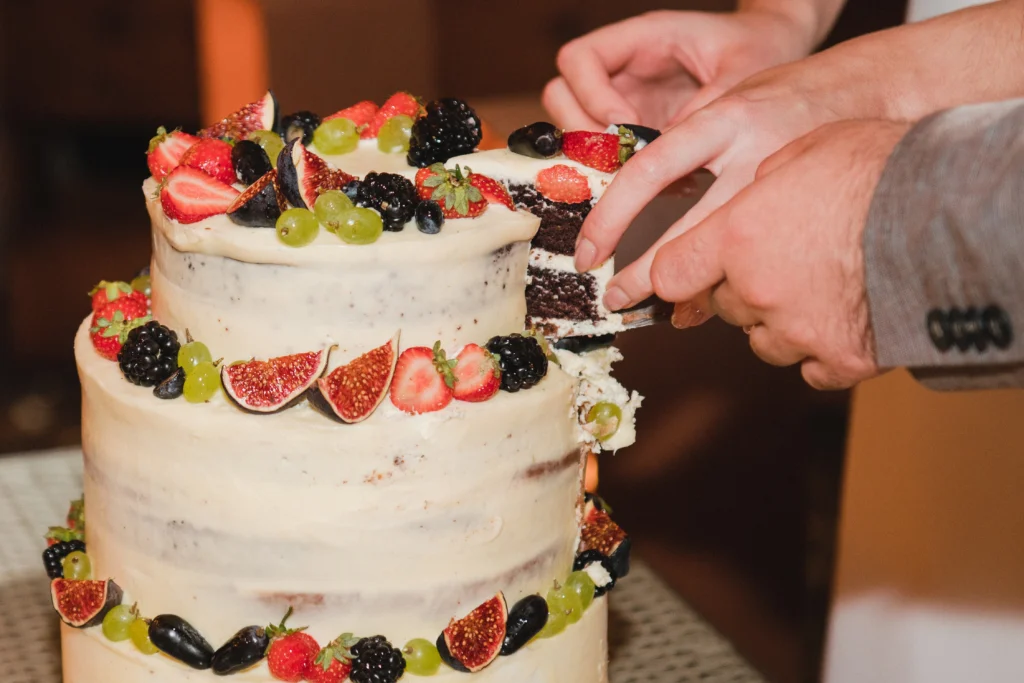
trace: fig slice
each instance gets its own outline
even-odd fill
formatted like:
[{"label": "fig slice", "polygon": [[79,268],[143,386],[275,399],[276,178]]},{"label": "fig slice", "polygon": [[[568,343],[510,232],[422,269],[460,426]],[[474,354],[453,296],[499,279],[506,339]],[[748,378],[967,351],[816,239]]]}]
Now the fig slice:
[{"label": "fig slice", "polygon": [[121,604],[123,596],[121,588],[111,580],[74,580],[58,578],[51,581],[51,592],[52,604],[64,623],[75,628],[84,628],[100,624],[107,613],[115,606]]},{"label": "fig slice", "polygon": [[482,670],[498,657],[502,649],[506,634],[506,623],[508,612],[504,596],[499,592],[460,620],[453,620],[437,639],[437,647],[443,661],[456,670],[470,673]]},{"label": "fig slice", "polygon": [[355,423],[366,419],[373,413],[387,394],[393,377],[398,356],[399,332],[383,345],[374,349],[335,369],[319,380],[316,387],[310,390],[309,399],[312,406],[327,416],[345,423]]},{"label": "fig slice", "polygon": [[285,208],[285,199],[278,186],[276,170],[272,169],[259,178],[240,194],[235,199],[228,207],[226,212],[229,219],[235,224],[250,227],[270,228],[275,227],[276,221]]},{"label": "fig slice", "polygon": [[278,107],[276,99],[269,89],[260,99],[246,105],[214,124],[199,131],[197,136],[205,138],[229,138],[237,140],[245,140],[249,134],[258,130],[274,130],[278,121]]},{"label": "fig slice", "polygon": [[330,350],[334,347],[323,350],[289,355],[263,360],[254,360],[224,365],[221,370],[221,379],[226,393],[236,405],[249,412],[265,414],[277,412],[299,401],[305,393],[321,376],[326,369]]},{"label": "fig slice", "polygon": [[312,209],[319,194],[329,190],[340,190],[349,182],[357,178],[342,171],[331,168],[326,161],[305,147],[298,137],[285,146],[279,154],[277,170],[281,189],[288,202],[294,207]]},{"label": "fig slice", "polygon": [[630,570],[629,558],[631,547],[631,541],[626,533],[611,518],[597,498],[588,497],[584,507],[583,521],[581,531],[580,543],[577,553],[581,554],[589,550],[596,550],[609,559],[616,580],[626,576]]}]

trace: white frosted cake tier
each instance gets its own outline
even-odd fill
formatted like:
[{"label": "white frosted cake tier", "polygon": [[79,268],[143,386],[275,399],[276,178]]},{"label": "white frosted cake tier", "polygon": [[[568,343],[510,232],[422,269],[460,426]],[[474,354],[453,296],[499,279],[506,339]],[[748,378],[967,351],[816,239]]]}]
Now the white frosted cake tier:
[{"label": "white frosted cake tier", "polygon": [[540,221],[530,214],[492,204],[480,218],[447,220],[441,233],[427,236],[409,224],[402,232],[386,232],[372,245],[348,245],[324,229],[312,245],[295,249],[279,243],[274,230],[236,226],[224,214],[186,226],[166,217],[154,194],[155,184],[151,178],[143,186],[153,227],[153,316],[165,325],[203,341],[215,355],[229,360],[270,357],[315,350],[337,343],[340,355],[353,356],[379,345],[401,329],[402,346],[429,346],[439,339],[444,347],[454,351],[468,342],[485,343],[491,336],[522,331],[526,314],[524,291],[530,240],[536,232]]}]

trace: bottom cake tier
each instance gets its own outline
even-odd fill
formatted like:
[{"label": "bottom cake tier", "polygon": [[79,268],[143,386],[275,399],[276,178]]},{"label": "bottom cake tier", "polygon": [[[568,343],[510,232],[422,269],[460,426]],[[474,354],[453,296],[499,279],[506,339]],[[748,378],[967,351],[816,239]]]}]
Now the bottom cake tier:
[{"label": "bottom cake tier", "polygon": [[[534,641],[509,657],[500,657],[486,669],[469,675],[442,666],[439,674],[421,679],[408,673],[402,681],[428,680],[434,683],[452,683],[471,680],[478,683],[607,683],[607,633],[608,605],[607,596],[595,600],[578,623],[570,625],[561,633],[553,637]],[[198,683],[217,679],[210,671],[193,670],[162,654],[146,656],[137,652],[130,642],[115,643],[105,640],[100,629],[78,630],[62,625],[63,683]],[[248,683],[269,683],[275,680],[264,665],[235,674],[230,678]]]}]

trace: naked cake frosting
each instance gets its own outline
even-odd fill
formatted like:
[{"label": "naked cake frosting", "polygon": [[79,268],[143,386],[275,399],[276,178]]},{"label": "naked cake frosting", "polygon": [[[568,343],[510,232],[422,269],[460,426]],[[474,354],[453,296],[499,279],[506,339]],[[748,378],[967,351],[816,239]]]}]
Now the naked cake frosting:
[{"label": "naked cake frosting", "polygon": [[141,187],[151,220],[153,261],[132,280],[100,282],[74,343],[83,394],[84,499],[73,503],[67,519],[49,531],[43,557],[60,620],[65,683],[179,683],[229,675],[244,680],[385,683],[420,675],[442,681],[602,683],[607,680],[607,592],[629,572],[629,538],[612,520],[603,502],[582,488],[588,455],[631,445],[640,398],[609,375],[618,352],[610,346],[578,354],[555,346],[565,336],[609,334],[622,324],[599,304],[602,273],[580,274],[571,269],[571,247],[580,222],[612,176],[608,150],[636,149],[627,132],[593,133],[584,154],[569,132],[557,152],[540,158],[505,149],[478,153],[481,124],[469,104],[452,98],[426,103],[400,92],[384,103],[360,102],[324,118],[305,111],[280,118],[276,98],[269,93],[196,134],[161,129],[146,152],[151,175]]}]

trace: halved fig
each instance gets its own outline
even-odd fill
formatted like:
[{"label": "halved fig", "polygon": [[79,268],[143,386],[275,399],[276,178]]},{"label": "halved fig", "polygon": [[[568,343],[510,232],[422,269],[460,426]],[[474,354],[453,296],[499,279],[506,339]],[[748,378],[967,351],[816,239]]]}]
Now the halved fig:
[{"label": "halved fig", "polygon": [[393,377],[398,355],[399,332],[385,344],[372,350],[337,368],[317,382],[317,386],[309,391],[310,404],[325,415],[346,423],[355,423],[366,419],[373,413],[387,394]]},{"label": "halved fig", "polygon": [[499,656],[506,636],[507,607],[503,594],[499,592],[460,620],[453,620],[437,639],[437,647],[443,661],[454,669],[465,672],[476,672],[482,670]]},{"label": "halved fig", "polygon": [[294,207],[312,209],[319,194],[329,190],[340,190],[348,183],[357,178],[340,170],[333,169],[321,157],[310,151],[302,144],[301,139],[297,138],[287,144],[279,155],[277,169],[279,176],[280,187],[288,201]]},{"label": "halved fig", "polygon": [[232,113],[220,121],[198,132],[198,137],[215,138],[229,138],[237,140],[244,140],[251,133],[258,130],[275,130],[278,118],[278,106],[272,91],[268,90],[264,96]]},{"label": "halved fig", "polygon": [[74,580],[58,578],[51,581],[51,597],[53,606],[64,623],[75,628],[83,628],[98,625],[114,606],[121,604],[123,593],[120,587],[111,580]]},{"label": "halved fig", "polygon": [[577,552],[581,554],[588,550],[597,550],[609,559],[616,579],[620,579],[626,576],[630,570],[629,558],[631,547],[631,541],[626,533],[611,518],[597,499],[591,497],[585,502],[580,544]]},{"label": "halved fig", "polygon": [[298,401],[303,395],[321,376],[326,368],[330,349],[289,355],[265,360],[255,360],[224,365],[221,370],[221,379],[226,393],[241,409],[256,413],[271,413],[279,411]]},{"label": "halved fig", "polygon": [[271,161],[265,150],[258,143],[248,140],[242,140],[235,143],[231,151],[232,165],[238,180],[246,186],[251,185],[273,168]]},{"label": "halved fig", "polygon": [[233,201],[227,210],[228,217],[233,223],[248,227],[275,227],[277,220],[285,208],[285,199],[278,186],[276,170],[272,169],[252,184]]},{"label": "halved fig", "polygon": [[547,622],[548,616],[548,606],[546,601],[541,595],[528,595],[517,602],[508,612],[505,637],[500,652],[501,656],[507,656],[516,652],[526,644],[543,629]]}]

